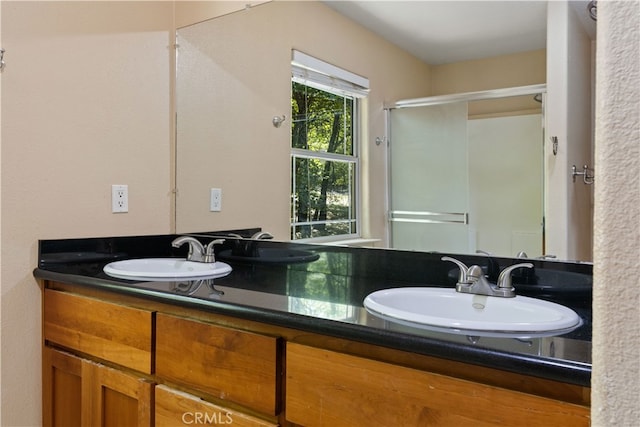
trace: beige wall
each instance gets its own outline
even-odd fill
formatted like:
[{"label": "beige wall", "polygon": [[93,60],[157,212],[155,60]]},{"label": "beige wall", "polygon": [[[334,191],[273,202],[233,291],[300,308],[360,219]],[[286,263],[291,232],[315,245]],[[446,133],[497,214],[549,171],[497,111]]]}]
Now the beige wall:
[{"label": "beige wall", "polygon": [[640,63],[637,58],[640,51],[640,2],[612,1],[598,2],[596,138],[596,172],[595,217],[593,329],[592,422],[593,427],[636,426],[640,417],[640,292],[640,180],[637,173],[640,168]]},{"label": "beige wall", "polygon": [[[37,239],[73,237],[170,233],[170,124],[169,74],[172,15],[172,4],[168,2],[22,2],[2,1],[2,40],[7,66],[2,75],[2,157],[1,174],[2,190],[1,351],[2,417],[0,424],[5,426],[40,425],[40,291],[32,275],[37,259]],[[112,184],[129,184],[130,212],[125,214],[111,214],[110,193]]]},{"label": "beige wall", "polygon": [[[546,49],[527,52],[433,66],[432,71],[432,95],[440,95],[480,91],[513,87],[542,84],[546,83]],[[470,117],[498,115],[505,113],[514,114],[534,114],[540,112],[540,104],[536,103],[530,96],[504,98],[497,100],[487,100],[480,102],[469,103],[469,113]]]},{"label": "beige wall", "polygon": [[532,51],[483,59],[466,61],[434,66],[432,68],[432,95],[438,95],[486,90],[546,83],[546,49]]}]

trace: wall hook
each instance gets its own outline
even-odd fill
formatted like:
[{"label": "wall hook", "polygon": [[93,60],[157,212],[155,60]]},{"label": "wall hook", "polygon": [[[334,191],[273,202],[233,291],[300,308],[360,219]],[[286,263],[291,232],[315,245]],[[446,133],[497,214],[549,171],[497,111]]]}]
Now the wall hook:
[{"label": "wall hook", "polygon": [[597,1],[595,0],[591,0],[587,5],[587,9],[590,17],[595,21],[597,21]]},{"label": "wall hook", "polygon": [[286,116],[284,115],[280,116],[274,116],[272,120],[272,123],[274,127],[279,128],[286,119]]},{"label": "wall hook", "polygon": [[5,65],[4,56],[5,50],[1,48],[0,49],[0,72],[4,70],[6,63]]},{"label": "wall hook", "polygon": [[552,145],[552,150],[554,155],[557,155],[558,149],[558,138],[557,136],[553,136],[551,137]]},{"label": "wall hook", "polygon": [[595,176],[594,175],[594,170],[589,168],[587,165],[583,165],[583,170],[580,172],[577,171],[577,168],[574,164],[572,167],[572,174],[573,182],[576,183],[576,176],[582,176],[584,184],[590,185],[594,183]]}]

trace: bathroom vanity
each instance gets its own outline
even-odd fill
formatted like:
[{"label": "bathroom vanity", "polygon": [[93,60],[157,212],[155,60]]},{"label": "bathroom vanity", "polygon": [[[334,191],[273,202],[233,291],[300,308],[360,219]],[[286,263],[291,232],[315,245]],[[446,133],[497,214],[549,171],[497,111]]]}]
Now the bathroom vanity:
[{"label": "bathroom vanity", "polygon": [[[362,306],[365,296],[379,289],[415,286],[455,287],[457,269],[437,254],[259,241],[260,249],[301,251],[315,255],[302,261],[228,260],[233,270],[227,276],[209,280],[141,282],[108,277],[102,268],[112,260],[148,257],[186,257],[185,248],[173,248],[170,243],[177,235],[40,241],[39,265],[33,273],[43,288],[43,425],[184,425],[195,424],[253,426],[292,425],[317,426],[364,425],[447,426],[456,425],[589,426],[591,330],[591,264],[532,260],[535,273],[513,280],[517,293],[558,302],[578,312],[584,325],[564,335],[549,337],[472,336],[464,333],[436,331],[397,323],[374,316]],[[468,264],[489,265],[487,257],[457,256]],[[497,258],[493,261],[503,268],[518,260]],[[219,253],[231,249],[229,240],[219,247]],[[200,235],[203,244],[214,236]]]}]

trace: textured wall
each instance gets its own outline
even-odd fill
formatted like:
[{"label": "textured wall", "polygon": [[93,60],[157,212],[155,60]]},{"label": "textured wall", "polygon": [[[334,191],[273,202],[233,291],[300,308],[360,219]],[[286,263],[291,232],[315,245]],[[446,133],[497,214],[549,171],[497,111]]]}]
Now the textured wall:
[{"label": "textured wall", "polygon": [[[160,234],[170,232],[170,78],[172,7],[171,2],[23,2],[2,1],[2,39],[7,65],[1,75],[2,93],[2,188],[1,351],[2,426],[35,426],[41,424],[41,353],[40,290],[31,272],[37,263],[38,239],[133,234]],[[110,206],[110,184],[129,184],[129,213],[113,215]]]},{"label": "textured wall", "polygon": [[640,181],[638,174],[640,163],[640,2],[635,1],[598,2],[596,141],[596,182],[594,266],[594,302],[592,402],[592,426],[637,426],[640,418]]}]

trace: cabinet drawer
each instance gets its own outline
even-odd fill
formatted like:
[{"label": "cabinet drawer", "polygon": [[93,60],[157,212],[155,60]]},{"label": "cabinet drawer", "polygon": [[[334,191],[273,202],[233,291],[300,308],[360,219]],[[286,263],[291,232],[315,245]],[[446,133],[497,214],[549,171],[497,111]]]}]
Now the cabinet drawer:
[{"label": "cabinet drawer", "polygon": [[286,420],[309,427],[343,425],[358,426],[382,425],[389,426],[527,426],[589,426],[589,408],[431,373],[354,356],[287,342],[286,367]]},{"label": "cabinet drawer", "polygon": [[158,314],[156,321],[156,372],[158,376],[168,380],[206,393],[221,399],[232,401],[269,415],[277,415],[280,405],[281,365],[280,358],[280,339],[223,327],[211,324],[162,314]]},{"label": "cabinet drawer", "polygon": [[274,427],[278,425],[264,420],[207,402],[195,396],[163,386],[157,386],[155,393],[155,427],[171,427],[181,425],[201,424],[210,425],[230,425],[238,427]]},{"label": "cabinet drawer", "polygon": [[148,374],[152,373],[152,328],[153,312],[120,305],[49,289],[44,290],[44,340],[94,356]]}]

